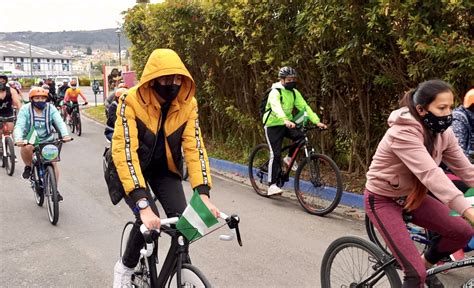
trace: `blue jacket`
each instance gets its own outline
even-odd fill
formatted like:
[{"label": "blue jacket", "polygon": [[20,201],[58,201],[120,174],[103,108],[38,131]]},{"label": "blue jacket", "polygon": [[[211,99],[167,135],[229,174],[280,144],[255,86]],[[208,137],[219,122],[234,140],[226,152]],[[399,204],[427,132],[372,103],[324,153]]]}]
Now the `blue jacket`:
[{"label": "blue jacket", "polygon": [[[31,102],[22,106],[18,114],[13,134],[16,143],[25,140],[32,126],[34,126],[35,129],[40,142],[47,142],[53,140],[53,133],[52,128],[54,127],[62,137],[69,135],[66,125],[62,119],[58,110],[52,104],[48,104],[42,111],[41,115],[39,115],[34,111],[32,116],[32,110]],[[32,119],[34,119],[34,125],[32,125]]]},{"label": "blue jacket", "polygon": [[474,113],[460,105],[454,109],[453,113],[453,117],[452,128],[460,146],[464,153],[468,157],[473,154],[474,146]]}]

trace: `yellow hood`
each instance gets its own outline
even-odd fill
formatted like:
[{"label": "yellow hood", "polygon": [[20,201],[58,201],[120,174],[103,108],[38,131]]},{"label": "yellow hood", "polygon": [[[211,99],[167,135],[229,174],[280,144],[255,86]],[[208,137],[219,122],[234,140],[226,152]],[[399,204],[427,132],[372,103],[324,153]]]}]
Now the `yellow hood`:
[{"label": "yellow hood", "polygon": [[149,99],[153,94],[148,88],[152,89],[151,85],[153,84],[152,80],[165,75],[179,74],[184,76],[180,91],[177,97],[178,102],[184,103],[191,101],[195,94],[195,85],[194,80],[176,52],[170,49],[156,49],[151,54],[146,64],[141,78],[139,84],[135,87],[148,99],[143,99],[146,103],[155,102],[154,99]]}]

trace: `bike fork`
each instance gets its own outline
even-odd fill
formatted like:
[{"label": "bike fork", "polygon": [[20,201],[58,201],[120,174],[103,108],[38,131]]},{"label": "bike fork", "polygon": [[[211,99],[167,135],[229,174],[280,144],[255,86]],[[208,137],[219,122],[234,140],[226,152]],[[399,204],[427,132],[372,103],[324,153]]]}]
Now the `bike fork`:
[{"label": "bike fork", "polygon": [[2,156],[5,157],[7,156],[6,151],[6,137],[8,136],[3,135],[2,139],[1,137],[2,141]]}]

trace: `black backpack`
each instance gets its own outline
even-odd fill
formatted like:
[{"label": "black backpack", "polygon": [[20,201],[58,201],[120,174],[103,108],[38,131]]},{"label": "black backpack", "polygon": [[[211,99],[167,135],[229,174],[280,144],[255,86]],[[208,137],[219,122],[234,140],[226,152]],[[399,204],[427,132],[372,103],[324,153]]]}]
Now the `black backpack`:
[{"label": "black backpack", "polygon": [[112,158],[112,147],[105,149],[103,156],[103,165],[105,182],[106,182],[111,202],[115,205],[120,202],[121,199],[125,196],[125,192]]},{"label": "black backpack", "polygon": [[[267,109],[266,108],[266,107],[268,100],[269,93],[274,89],[278,90],[280,97],[281,95],[281,88],[268,88],[265,92],[260,104],[259,109],[260,114],[260,118],[262,118],[269,110],[270,112],[267,116],[264,122],[264,126],[266,123],[271,113],[271,107]],[[292,91],[295,100],[295,93],[294,88]]]}]

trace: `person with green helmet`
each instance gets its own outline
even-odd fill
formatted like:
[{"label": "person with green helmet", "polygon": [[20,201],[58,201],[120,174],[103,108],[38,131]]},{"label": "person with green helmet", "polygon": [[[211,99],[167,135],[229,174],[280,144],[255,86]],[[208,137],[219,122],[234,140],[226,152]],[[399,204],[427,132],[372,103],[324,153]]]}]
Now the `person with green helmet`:
[{"label": "person with green helmet", "polygon": [[[297,74],[295,69],[285,66],[280,69],[278,75],[279,81],[273,84],[271,90],[268,95],[268,98],[262,120],[264,126],[266,139],[269,145],[270,151],[269,173],[268,178],[269,181],[268,196],[282,193],[282,190],[276,185],[277,177],[280,172],[281,166],[281,148],[284,137],[292,139],[290,140],[297,141],[305,136],[300,130],[296,129],[295,118],[292,114],[294,108],[301,112],[306,112],[309,121],[310,121],[322,129],[328,128],[313,111],[296,88],[297,82]],[[290,157],[286,156],[283,160],[287,165],[290,161]],[[294,149],[290,149],[289,155],[293,155]],[[295,162],[292,169],[296,170],[297,166]]]}]

